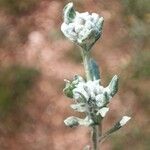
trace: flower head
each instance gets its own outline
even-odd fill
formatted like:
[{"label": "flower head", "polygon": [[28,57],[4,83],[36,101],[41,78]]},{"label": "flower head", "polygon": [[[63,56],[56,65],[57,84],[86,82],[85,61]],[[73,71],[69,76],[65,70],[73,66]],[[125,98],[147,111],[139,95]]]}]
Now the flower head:
[{"label": "flower head", "polygon": [[89,50],[93,45],[100,37],[102,33],[102,28],[104,19],[97,14],[95,13],[89,14],[88,12],[80,13],[74,10],[73,5],[73,3],[70,3],[66,5],[64,9],[64,21],[61,27],[61,29],[65,36],[71,40],[72,41],[76,43],[83,48],[87,50]]},{"label": "flower head", "polygon": [[74,89],[72,89],[72,97],[77,100],[81,102],[85,101],[88,102],[90,101],[96,104],[97,107],[101,108],[107,105],[108,104],[110,99],[116,94],[118,87],[118,77],[116,76],[114,76],[111,81],[109,85],[105,88],[99,84],[100,80],[88,81],[80,80],[74,87]]}]

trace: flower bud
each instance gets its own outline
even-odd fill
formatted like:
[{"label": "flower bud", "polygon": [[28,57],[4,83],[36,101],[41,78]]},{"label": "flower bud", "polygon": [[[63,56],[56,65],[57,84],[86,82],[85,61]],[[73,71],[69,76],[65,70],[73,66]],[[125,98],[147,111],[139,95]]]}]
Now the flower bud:
[{"label": "flower bud", "polygon": [[88,12],[80,13],[75,11],[73,7],[73,3],[70,3],[66,5],[64,9],[64,22],[61,26],[61,29],[65,36],[75,43],[80,46],[84,49],[88,51],[93,45],[101,36],[102,32],[102,28],[104,20],[102,16],[101,18],[98,14],[94,13],[90,14]]}]

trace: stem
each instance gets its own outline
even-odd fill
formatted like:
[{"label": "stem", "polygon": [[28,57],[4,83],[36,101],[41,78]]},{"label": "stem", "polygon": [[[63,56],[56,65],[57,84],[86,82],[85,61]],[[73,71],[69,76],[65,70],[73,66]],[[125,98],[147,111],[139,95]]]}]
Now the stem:
[{"label": "stem", "polygon": [[119,126],[118,128],[115,124],[112,128],[107,131],[102,135],[100,136],[99,141],[101,143],[106,139],[110,136],[109,135],[115,132],[121,128]]},{"label": "stem", "polygon": [[90,73],[90,70],[89,66],[90,68],[89,64],[90,56],[90,52],[85,50],[81,49],[81,53],[83,61],[85,72],[86,77],[87,81],[90,80],[92,80],[92,77]]},{"label": "stem", "polygon": [[[90,51],[88,50],[81,49],[81,53],[83,61],[85,72],[86,76],[86,80],[88,81],[93,79],[92,74],[90,72],[90,61],[89,63],[90,59]],[[99,150],[99,138],[101,131],[101,124],[99,128],[99,125],[93,125],[92,128],[92,133],[91,131],[92,135],[92,146],[93,150]]]},{"label": "stem", "polygon": [[99,150],[99,126],[98,125],[94,125],[92,128],[92,143],[93,147],[92,145],[93,149],[94,150]]},{"label": "stem", "polygon": [[109,135],[113,132],[111,130],[105,133],[99,138],[99,142],[102,143],[108,136],[109,138]]}]

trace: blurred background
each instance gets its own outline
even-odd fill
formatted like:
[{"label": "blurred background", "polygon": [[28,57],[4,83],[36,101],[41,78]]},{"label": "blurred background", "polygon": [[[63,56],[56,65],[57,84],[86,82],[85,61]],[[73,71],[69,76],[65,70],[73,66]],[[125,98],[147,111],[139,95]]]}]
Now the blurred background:
[{"label": "blurred background", "polygon": [[[62,10],[64,6],[70,0],[0,0],[0,150],[82,150],[84,146],[90,142],[89,138],[90,134],[89,129],[84,127],[80,127],[71,129],[64,125],[63,120],[70,115],[82,116],[82,114],[76,113],[69,107],[71,100],[63,95],[62,90],[64,86],[63,78],[70,79],[76,74],[84,75],[81,58],[79,52],[79,48],[64,37],[60,30],[62,19]],[[103,16],[105,20],[102,38],[94,45],[92,53],[100,66],[102,82],[105,87],[114,74],[118,74],[120,78],[119,91],[110,104],[110,110],[103,122],[103,131],[106,131],[117,119],[126,114],[133,117],[128,124],[105,141],[102,145],[102,150],[149,150],[150,148],[150,90],[150,53],[149,48],[150,44],[149,40],[150,34],[150,0],[72,0],[77,10],[81,12],[87,11],[91,12],[95,12]]]}]

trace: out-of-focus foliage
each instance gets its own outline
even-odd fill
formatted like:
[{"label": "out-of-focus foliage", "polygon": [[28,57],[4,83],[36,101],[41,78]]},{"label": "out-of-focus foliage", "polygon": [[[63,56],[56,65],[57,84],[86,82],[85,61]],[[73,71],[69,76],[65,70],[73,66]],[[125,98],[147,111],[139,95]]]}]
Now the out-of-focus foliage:
[{"label": "out-of-focus foliage", "polygon": [[[142,131],[141,128],[137,127],[136,127],[132,129],[132,134],[130,133],[126,134],[126,133],[121,134],[119,133],[113,136],[114,141],[113,146],[113,150],[124,150],[128,149],[129,150],[134,150],[132,149],[137,150],[135,149],[140,150],[149,150],[150,144],[148,138],[149,140],[149,137],[144,128]],[[122,140],[123,138],[123,142]]]},{"label": "out-of-focus foliage", "polygon": [[125,14],[129,15],[133,14],[131,15],[134,15],[140,19],[147,19],[144,17],[148,17],[147,14],[148,16],[150,5],[149,0],[122,0],[123,3],[125,8],[126,9]]},{"label": "out-of-focus foliage", "polygon": [[[132,79],[137,81],[137,82],[141,81],[145,82],[144,81],[150,77],[150,53],[149,48],[150,44],[149,39],[150,41],[150,25],[149,27],[150,12],[147,10],[150,10],[150,4],[148,0],[123,0],[124,8],[124,17],[126,21],[127,19],[128,30],[131,36],[130,40],[133,40],[134,48],[132,51],[133,52],[131,56],[132,57],[131,61],[132,60],[127,67],[129,71],[129,73],[128,73],[131,78]],[[147,80],[145,81],[148,82]]]},{"label": "out-of-focus foliage", "polygon": [[[15,50],[22,44],[24,44],[27,40],[28,35],[30,31],[31,31],[33,27],[32,26],[32,22],[28,22],[21,24],[18,23],[17,25],[11,25],[5,22],[0,22],[0,50],[2,49],[10,51]],[[13,31],[12,33],[12,29],[16,29]]]},{"label": "out-of-focus foliage", "polygon": [[2,47],[5,43],[6,39],[8,36],[8,32],[9,28],[6,24],[0,23],[0,47]]},{"label": "out-of-focus foliage", "polygon": [[[124,13],[126,22],[131,28],[130,31],[130,35],[134,37],[134,38],[138,38],[142,40],[143,38],[148,38],[150,35],[150,25],[149,27],[150,19],[150,4],[149,0],[122,0],[123,5],[125,9]],[[144,40],[148,41],[146,39]]]},{"label": "out-of-focus foliage", "polygon": [[33,9],[38,2],[38,0],[0,0],[0,7],[3,8],[10,13],[12,13],[16,15],[20,15]]},{"label": "out-of-focus foliage", "polygon": [[150,76],[150,52],[146,51],[142,51],[144,52],[138,52],[135,56],[132,62],[131,63],[132,70],[133,72],[132,77],[136,79],[148,79]]},{"label": "out-of-focus foliage", "polygon": [[35,69],[17,65],[13,65],[2,69],[0,71],[0,122],[3,122],[4,124],[8,122],[9,125],[6,125],[6,127],[10,125],[11,127],[10,120],[14,119],[13,123],[16,123],[14,122],[17,118],[19,120],[18,115],[22,114],[23,110],[27,103],[27,95],[37,78],[39,74],[37,70],[35,70]]},{"label": "out-of-focus foliage", "polygon": [[74,48],[66,53],[65,52],[65,56],[64,60],[66,58],[70,60],[68,61],[72,61],[76,63],[81,63],[82,61],[81,54],[80,56],[79,50],[75,50],[79,47],[75,46],[74,47]]},{"label": "out-of-focus foliage", "polygon": [[[125,22],[128,28],[129,36],[130,34],[129,40],[132,40],[134,45],[132,50],[131,51],[131,61],[125,69],[122,74],[123,80],[122,87],[124,92],[129,91],[131,91],[135,94],[136,98],[136,102],[137,112],[139,108],[144,108],[143,116],[144,114],[149,116],[150,111],[149,107],[150,103],[149,101],[150,97],[149,91],[150,63],[150,53],[149,49],[150,43],[149,45],[150,35],[150,28],[149,24],[150,14],[149,9],[150,11],[150,4],[149,0],[122,0],[122,3],[124,7],[124,14],[123,14]],[[144,122],[137,123],[137,118],[141,116],[142,118],[142,114],[139,112],[135,113],[134,112],[134,117],[132,132],[127,134],[126,133],[122,134],[118,134],[114,135],[113,145],[113,149],[116,150],[123,150],[128,149],[130,150],[134,149],[143,150],[149,150],[150,146],[150,138],[147,133],[148,133],[149,129],[149,119]],[[133,147],[130,145],[134,144]],[[129,145],[129,147],[126,146]],[[125,140],[120,140],[123,139]]]}]

